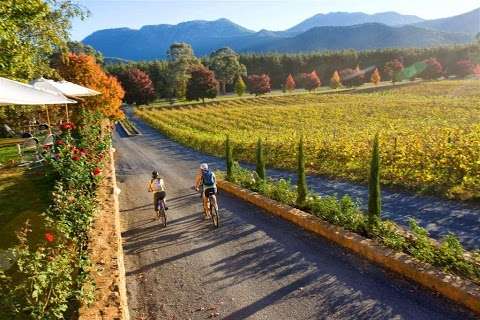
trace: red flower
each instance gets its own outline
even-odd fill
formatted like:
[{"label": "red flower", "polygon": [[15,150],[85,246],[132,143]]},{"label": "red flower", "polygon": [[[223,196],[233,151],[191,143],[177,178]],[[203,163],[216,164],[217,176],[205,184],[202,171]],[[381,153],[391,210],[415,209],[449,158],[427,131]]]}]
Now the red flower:
[{"label": "red flower", "polygon": [[44,235],[46,241],[51,243],[52,242],[56,239],[55,238],[53,234],[49,232],[45,233],[45,237]]},{"label": "red flower", "polygon": [[55,143],[57,145],[65,145],[65,142],[64,141],[60,139],[61,140],[56,140]]},{"label": "red flower", "polygon": [[62,124],[61,125],[60,127],[62,131],[71,130],[75,128],[75,125],[71,122],[66,122]]},{"label": "red flower", "polygon": [[79,161],[80,159],[80,157],[76,155],[75,154],[72,158],[73,161]]},{"label": "red flower", "polygon": [[98,176],[101,172],[101,169],[97,167],[92,171],[92,173],[94,176]]},{"label": "red flower", "polygon": [[53,146],[50,144],[46,145],[43,145],[43,149],[46,150],[48,150]]}]

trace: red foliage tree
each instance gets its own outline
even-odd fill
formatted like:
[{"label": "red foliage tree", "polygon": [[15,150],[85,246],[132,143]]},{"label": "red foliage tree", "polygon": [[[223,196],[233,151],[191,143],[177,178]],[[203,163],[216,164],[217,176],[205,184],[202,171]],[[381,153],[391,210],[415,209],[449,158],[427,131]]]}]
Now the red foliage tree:
[{"label": "red foliage tree", "polygon": [[315,90],[317,88],[321,85],[321,82],[315,70],[305,76],[305,89],[309,91]]},{"label": "red foliage tree", "polygon": [[271,87],[270,78],[269,76],[265,74],[260,74],[262,75],[252,75],[248,77],[248,82],[249,92],[256,95],[256,96],[271,92]]},{"label": "red foliage tree", "polygon": [[134,103],[138,105],[143,104],[148,104],[153,101],[154,101],[156,96],[153,84],[149,76],[144,72],[136,68],[133,68],[120,73],[118,77],[125,91],[125,95],[124,99],[127,103],[132,104]]},{"label": "red foliage tree", "polygon": [[290,91],[291,91],[295,90],[296,84],[294,79],[292,75],[290,74],[289,74],[285,82],[284,86],[285,90]]},{"label": "red foliage tree", "polygon": [[389,76],[389,77],[394,83],[400,80],[400,74],[404,67],[403,63],[401,59],[393,59],[393,60],[386,63],[384,67],[384,73]]},{"label": "red foliage tree", "polygon": [[214,72],[210,70],[202,65],[200,65],[191,70],[190,74],[191,76],[187,84],[187,88],[186,95],[187,100],[197,100],[202,99],[203,103],[205,98],[215,98],[217,95],[219,83],[215,78]]},{"label": "red foliage tree", "polygon": [[437,59],[432,57],[424,61],[426,67],[424,71],[422,72],[420,76],[424,79],[436,79],[440,77],[444,74],[443,71],[443,67],[442,65]]},{"label": "red foliage tree", "polygon": [[456,63],[454,67],[454,70],[452,70],[454,74],[461,78],[464,78],[469,75],[474,74],[475,67],[474,63],[470,60],[466,59],[467,60],[461,60]]},{"label": "red foliage tree", "polygon": [[473,72],[473,74],[476,76],[474,77],[480,78],[480,64],[477,64],[474,69]]},{"label": "red foliage tree", "polygon": [[124,116],[120,108],[124,95],[124,91],[117,79],[115,77],[107,75],[96,62],[93,56],[82,54],[78,55],[72,53],[63,56],[57,64],[56,68],[60,76],[66,80],[92,89],[101,93],[101,95],[90,97],[85,97],[79,104],[91,110],[100,110],[105,116],[116,119],[121,118]]}]

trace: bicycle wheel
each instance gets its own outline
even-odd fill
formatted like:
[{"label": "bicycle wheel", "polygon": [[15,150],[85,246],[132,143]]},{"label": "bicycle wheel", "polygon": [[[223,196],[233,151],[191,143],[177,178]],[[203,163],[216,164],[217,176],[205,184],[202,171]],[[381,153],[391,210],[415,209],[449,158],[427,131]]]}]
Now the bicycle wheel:
[{"label": "bicycle wheel", "polygon": [[219,227],[219,223],[218,206],[216,201],[216,197],[213,195],[209,197],[210,205],[210,213],[213,224],[217,229]]},{"label": "bicycle wheel", "polygon": [[167,223],[166,212],[164,206],[160,206],[159,211],[160,224],[164,227],[168,226],[167,225]]}]

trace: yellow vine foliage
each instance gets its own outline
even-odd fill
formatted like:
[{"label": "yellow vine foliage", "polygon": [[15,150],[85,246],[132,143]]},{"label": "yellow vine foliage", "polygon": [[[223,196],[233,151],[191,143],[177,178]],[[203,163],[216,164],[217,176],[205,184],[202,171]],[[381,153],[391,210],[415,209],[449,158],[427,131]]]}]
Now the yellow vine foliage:
[{"label": "yellow vine foliage", "polygon": [[480,198],[480,95],[478,80],[449,81],[429,83],[379,93],[357,94],[328,94],[322,95],[308,94],[247,99],[224,100],[205,106],[198,105],[173,108],[142,108],[136,111],[145,120],[169,136],[184,144],[207,153],[221,156],[224,152],[224,136],[228,134],[234,146],[236,159],[254,162],[256,141],[259,137],[264,140],[267,165],[272,167],[293,169],[296,165],[295,146],[302,133],[305,141],[306,168],[309,172],[361,182],[367,182],[372,137],[379,131],[381,135],[381,169],[382,183],[412,189],[439,193],[456,198]]}]

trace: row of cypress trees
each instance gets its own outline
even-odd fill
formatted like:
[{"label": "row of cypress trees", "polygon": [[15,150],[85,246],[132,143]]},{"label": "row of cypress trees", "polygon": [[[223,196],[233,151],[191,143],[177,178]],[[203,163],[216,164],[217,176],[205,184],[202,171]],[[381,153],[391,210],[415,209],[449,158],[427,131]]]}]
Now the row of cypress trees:
[{"label": "row of cypress trees", "polygon": [[[374,138],[373,143],[370,167],[369,182],[368,215],[368,226],[373,227],[379,221],[381,213],[381,199],[380,176],[380,163],[379,136],[377,133]],[[305,160],[303,136],[298,143],[297,166],[297,197],[296,202],[298,207],[304,207],[307,199],[308,191],[305,169]],[[260,137],[257,142],[256,153],[256,172],[259,178],[263,180],[267,179],[265,164],[263,144]],[[227,171],[227,180],[233,181],[233,149],[228,135],[225,142],[225,152]]]}]

